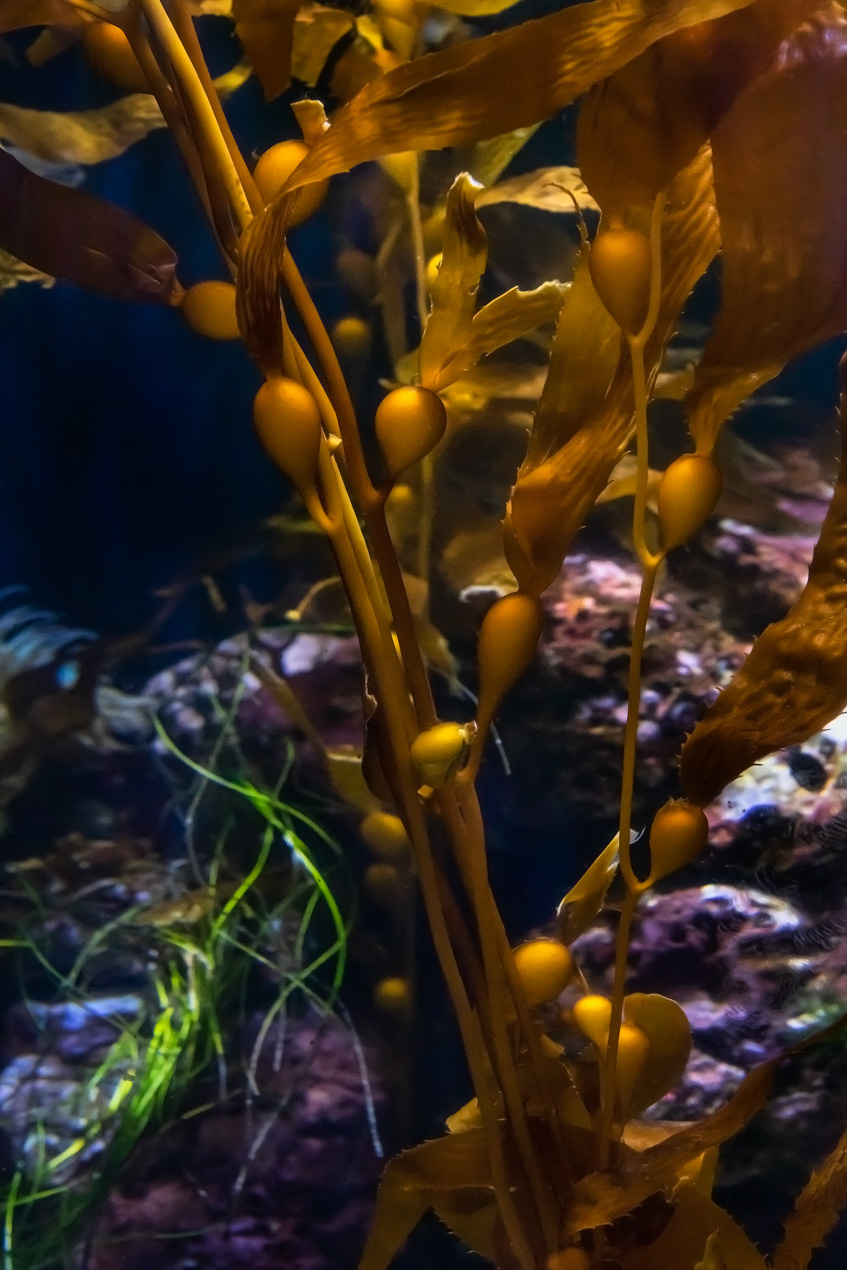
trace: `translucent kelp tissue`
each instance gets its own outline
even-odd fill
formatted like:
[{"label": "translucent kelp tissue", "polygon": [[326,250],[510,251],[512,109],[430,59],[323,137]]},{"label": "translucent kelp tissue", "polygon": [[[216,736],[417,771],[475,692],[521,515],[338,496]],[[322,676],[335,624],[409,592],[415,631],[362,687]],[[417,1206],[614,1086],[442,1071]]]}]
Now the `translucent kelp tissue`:
[{"label": "translucent kelp tissue", "polygon": [[[169,799],[181,809],[189,885],[160,887],[135,857],[128,900],[111,920],[135,969],[123,996],[100,998],[115,1041],[98,1063],[62,1055],[66,1119],[7,1112],[13,1179],[5,1201],[9,1266],[51,1264],[24,1209],[61,1197],[66,1263],[114,1264],[92,1250],[92,1194],[125,1166],[168,1098],[201,1079],[193,1115],[233,1097],[226,1082],[242,1043],[227,1033],[232,1002],[262,998],[242,1063],[244,1116],[261,1116],[261,1074],[295,999],[377,1155],[384,1097],[347,1012],[343,973],[359,947],[380,945],[365,1008],[388,1020],[398,1044],[429,1027],[414,964],[434,950],[457,1026],[471,1094],[441,1136],[398,1150],[383,1166],[359,1270],[387,1270],[430,1209],[455,1236],[501,1270],[804,1270],[825,1265],[823,1250],[847,1204],[847,1131],[800,1170],[783,1234],[768,1252],[716,1200],[720,1149],[763,1114],[787,1066],[841,1049],[846,873],[839,715],[847,708],[847,480],[809,441],[734,428],[773,399],[760,391],[800,358],[847,330],[847,19],[840,4],[812,0],[590,0],[541,12],[506,0],[376,0],[341,8],[297,0],[0,0],[0,30],[10,51],[36,67],[79,56],[122,93],[99,111],[42,111],[0,102],[0,264],[7,287],[60,281],[105,297],[178,310],[209,341],[241,341],[255,381],[253,415],[227,421],[253,434],[300,499],[275,523],[301,588],[280,608],[245,602],[247,633],[162,673],[132,700],[133,726],[173,772]],[[549,851],[577,833],[609,830],[545,876],[569,875],[569,890],[546,897],[549,924],[516,944],[506,897],[489,881],[510,752],[566,793]],[[166,127],[195,194],[197,233],[212,229],[220,275],[183,287],[179,260],[165,239],[130,210],[56,176],[55,164],[86,168]],[[10,780],[9,799],[121,695],[106,685],[110,657],[71,630],[25,673],[71,676],[51,693],[10,669],[5,694],[6,772],[26,752],[26,772]],[[28,955],[32,1021],[40,974],[91,1012],[105,927],[69,958],[44,951],[56,931],[33,880],[39,868],[66,888],[73,842],[46,860],[17,862],[14,901],[32,913],[7,943]],[[257,155],[234,140],[228,103],[256,79],[288,134]],[[335,215],[333,288],[310,282],[298,249],[312,218]],[[275,769],[258,756],[252,701],[289,720]],[[301,747],[305,779],[323,789],[343,847],[286,783]],[[225,23],[235,63],[214,78],[206,24]],[[787,780],[806,837],[780,847],[773,824],[788,824]],[[83,671],[81,721],[53,722]],[[714,986],[691,975],[732,979],[737,1000],[721,1013]],[[272,1117],[245,1154],[232,1191],[243,1189]],[[10,631],[55,621],[21,606]],[[280,1245],[267,1265],[314,1264]],[[521,700],[514,745],[496,729]],[[847,454],[847,373],[842,364],[841,449]],[[306,1185],[310,1157],[284,1175],[286,1185]],[[338,852],[366,861],[356,887]],[[526,687],[559,675],[561,696]],[[416,942],[413,915],[419,903],[428,934]],[[816,1103],[830,1122],[845,1101]]]}]

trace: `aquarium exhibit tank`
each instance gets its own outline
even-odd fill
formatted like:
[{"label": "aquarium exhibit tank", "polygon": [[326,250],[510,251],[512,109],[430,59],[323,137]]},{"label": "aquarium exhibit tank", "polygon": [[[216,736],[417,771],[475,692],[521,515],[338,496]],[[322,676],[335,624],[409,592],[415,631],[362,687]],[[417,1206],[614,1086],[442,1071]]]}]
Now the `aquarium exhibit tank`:
[{"label": "aquarium exhibit tank", "polygon": [[486,1263],[500,1270],[843,1270],[847,1258],[847,703],[847,14],[832,0],[123,0],[0,0],[0,366],[3,378],[0,552],[0,1248],[3,1270],[450,1270]]}]

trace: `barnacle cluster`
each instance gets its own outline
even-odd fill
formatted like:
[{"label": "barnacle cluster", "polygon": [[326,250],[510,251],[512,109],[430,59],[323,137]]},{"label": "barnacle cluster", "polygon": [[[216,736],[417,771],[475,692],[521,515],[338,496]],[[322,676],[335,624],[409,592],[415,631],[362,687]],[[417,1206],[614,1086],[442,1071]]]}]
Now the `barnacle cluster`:
[{"label": "barnacle cluster", "polygon": [[[262,446],[295,487],[332,551],[362,650],[367,711],[358,794],[374,889],[389,897],[397,858],[412,863],[466,1053],[475,1098],[449,1119],[447,1135],[401,1154],[386,1167],[361,1270],[382,1270],[430,1207],[472,1248],[506,1270],[766,1270],[765,1257],[710,1197],[717,1149],[764,1104],[779,1058],[758,1066],[720,1110],[684,1128],[640,1119],[682,1077],[692,1041],[683,1008],[658,993],[627,992],[627,950],[639,901],[654,884],[694,861],[708,839],[707,806],[751,763],[814,732],[846,707],[845,474],[840,475],[802,594],[786,616],[768,628],[687,741],[680,760],[683,795],[655,812],[645,869],[637,869],[630,846],[642,656],[654,587],[667,555],[685,545],[715,511],[723,482],[715,445],[732,410],[790,360],[846,328],[847,24],[839,4],[802,0],[589,0],[472,40],[450,40],[423,56],[429,5],[378,1],[365,17],[314,7],[307,37],[298,5],[232,0],[236,31],[270,97],[297,80],[316,86],[329,49],[336,49],[326,106],[311,97],[293,107],[303,138],[273,147],[252,170],[235,143],[194,31],[190,0],[0,0],[0,32],[37,22],[81,32],[94,64],[129,87],[147,86],[172,132],[220,246],[226,277],[183,291],[169,245],[130,215],[81,192],[52,186],[0,150],[2,207],[38,207],[39,216],[4,215],[0,246],[34,268],[110,295],[180,307],[192,328],[215,339],[239,335],[262,375],[252,416]],[[484,824],[474,784],[498,706],[532,659],[544,624],[540,595],[556,578],[574,535],[634,441],[632,538],[642,581],[632,627],[618,833],[559,905],[555,936],[512,949],[488,883]],[[446,664],[428,613],[435,469],[455,426],[448,407],[479,360],[552,323],[556,327],[523,459],[503,513],[501,548],[515,581],[483,617],[478,640],[479,706],[472,724],[438,719],[429,675]],[[395,381],[375,414],[375,447],[360,422],[338,355],[287,243],[288,232],[315,209],[338,174],[380,159],[400,201],[413,257],[420,337],[395,358]],[[579,219],[581,243],[572,278],[478,300],[489,244],[476,205],[535,127],[579,98],[578,183],[566,195]],[[647,414],[668,343],[691,291],[720,252],[722,306],[682,398],[693,450],[685,442],[655,486]],[[846,1137],[802,1192],[771,1270],[802,1270],[835,1222],[844,1186]],[[585,981],[572,945],[600,913],[614,879],[623,887],[613,983],[606,996]],[[421,204],[422,154],[462,146],[474,162],[432,206]],[[378,986],[377,1003],[400,1015],[409,1008],[409,984],[391,975]],[[472,19],[507,8],[500,0],[445,0],[440,9]],[[398,308],[382,295],[388,347],[395,349]],[[368,344],[353,327],[337,342],[343,358]],[[582,216],[601,214],[593,240]]]}]

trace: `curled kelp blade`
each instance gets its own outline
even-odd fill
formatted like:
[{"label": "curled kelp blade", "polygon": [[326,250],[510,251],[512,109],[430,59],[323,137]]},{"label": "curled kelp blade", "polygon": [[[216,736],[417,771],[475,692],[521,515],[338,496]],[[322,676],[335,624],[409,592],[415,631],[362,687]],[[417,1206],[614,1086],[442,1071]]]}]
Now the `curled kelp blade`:
[{"label": "curled kelp blade", "polygon": [[386,1167],[380,1183],[372,1226],[358,1270],[386,1270],[394,1256],[426,1211],[432,1208],[481,1254],[494,1260],[494,1233],[498,1223],[484,1129],[476,1128],[424,1143],[394,1157]]},{"label": "curled kelp blade", "polygon": [[815,1171],[798,1197],[793,1211],[786,1221],[783,1241],[776,1249],[771,1260],[772,1270],[807,1270],[813,1251],[823,1246],[847,1204],[847,1132],[846,1130],[824,1163]]},{"label": "curled kelp blade", "polygon": [[475,212],[475,202],[482,188],[465,172],[455,180],[446,200],[442,257],[431,291],[432,305],[418,353],[419,382],[436,392],[447,388],[480,359],[541,325],[556,320],[567,289],[557,282],[548,282],[529,292],[513,288],[474,313],[479,282],[487,261],[487,235]]},{"label": "curled kelp blade", "polygon": [[767,1270],[766,1261],[734,1220],[691,1183],[682,1182],[673,1193],[674,1210],[668,1225],[655,1241],[643,1247],[633,1246],[627,1248],[623,1264],[627,1270],[693,1270]]},{"label": "curled kelp blade", "polygon": [[782,41],[819,6],[817,0],[757,0],[747,8],[696,27],[679,31],[654,44],[588,93],[580,111],[577,146],[580,168],[587,185],[607,216],[623,217],[631,207],[650,206],[658,193],[690,162],[745,84],[765,69]]},{"label": "curled kelp blade", "polygon": [[342,9],[325,7],[319,4],[302,5],[296,14],[293,29],[291,59],[291,78],[314,88],[323,71],[330,54],[340,40],[352,30],[355,24],[353,16]]},{"label": "curled kelp blade", "polygon": [[0,150],[0,247],[27,264],[55,278],[113,298],[170,305],[178,303],[182,291],[176,278],[176,256],[167,243],[151,228],[131,214],[84,191],[63,186],[35,175],[5,151]]},{"label": "curled kelp blade", "polygon": [[696,1124],[690,1125],[634,1157],[627,1156],[616,1171],[591,1174],[576,1182],[563,1233],[570,1234],[604,1225],[628,1214],[656,1192],[673,1188],[688,1163],[724,1142],[742,1129],[764,1104],[770,1091],[776,1070],[782,1060],[782,1056],[754,1068],[724,1107]]},{"label": "curled kelp blade", "polygon": [[800,743],[822,728],[847,706],[847,677],[843,671],[847,644],[847,405],[844,382],[847,366],[842,358],[842,460],[835,489],[811,563],[807,584],[785,617],[765,629],[732,681],[711,705],[686,742],[681,755],[681,775],[688,799],[697,806],[706,806],[732,780],[765,755],[789,745]]},{"label": "curled kelp blade", "polygon": [[474,204],[481,187],[468,173],[462,173],[456,179],[447,195],[441,263],[431,287],[432,307],[423,335],[419,352],[420,381],[423,386],[435,389],[441,386],[438,377],[457,349],[467,341],[476,304],[476,292],[487,261],[488,246],[486,233],[475,212]]},{"label": "curled kelp blade", "polygon": [[820,11],[781,47],[775,66],[748,86],[712,135],[716,197],[722,230],[722,305],[686,401],[689,426],[700,450],[708,453],[725,419],[750,393],[778,373],[789,359],[847,327],[847,133],[847,22],[839,5]]},{"label": "curled kelp blade", "polygon": [[671,999],[658,994],[632,993],[624,999],[624,1017],[626,1022],[634,1024],[646,1034],[650,1043],[650,1053],[643,1072],[634,1088],[629,1108],[631,1115],[635,1116],[654,1104],[675,1086],[682,1077],[688,1062],[692,1044],[690,1024],[681,1006]]},{"label": "curled kelp blade", "polygon": [[389,153],[462,145],[506,133],[548,118],[653,43],[675,31],[744,7],[750,0],[654,0],[648,7],[640,0],[592,0],[515,27],[417,59],[369,83],[333,117],[333,124],[288,183],[288,191]]},{"label": "curled kelp blade", "polygon": [[563,898],[557,910],[557,935],[564,944],[570,945],[591,925],[601,910],[608,890],[617,872],[619,861],[618,838],[616,834],[579,880]]},{"label": "curled kelp blade", "polygon": [[[531,434],[526,460],[519,471],[505,525],[506,555],[522,586],[536,594],[554,581],[571,541],[604,487],[632,437],[634,406],[629,355],[620,356],[607,320],[598,315],[596,329],[599,337],[595,355],[592,329],[581,330],[576,322],[559,354],[578,370],[578,392],[570,387],[567,375],[557,371],[557,388],[561,381],[562,406],[559,410],[555,392],[549,393]],[[662,226],[662,290],[658,320],[645,350],[648,385],[652,384],[685,300],[719,248],[709,149],[705,147],[672,184]],[[565,322],[572,291],[563,308],[561,322]],[[617,367],[610,370],[613,353],[617,358]]]},{"label": "curled kelp blade", "polygon": [[544,211],[574,216],[578,208],[582,211],[599,212],[599,207],[589,192],[578,168],[570,166],[554,166],[537,169],[496,183],[479,196],[476,203],[477,208],[493,206],[503,203],[514,203]]}]

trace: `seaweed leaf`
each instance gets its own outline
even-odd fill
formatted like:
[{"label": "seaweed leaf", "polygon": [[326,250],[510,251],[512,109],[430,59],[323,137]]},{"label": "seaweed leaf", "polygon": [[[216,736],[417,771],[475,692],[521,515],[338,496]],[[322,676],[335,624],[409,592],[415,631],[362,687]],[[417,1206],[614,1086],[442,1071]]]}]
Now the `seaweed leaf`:
[{"label": "seaweed leaf", "polygon": [[4,151],[0,149],[0,247],[27,264],[51,276],[113,298],[171,305],[178,303],[181,290],[175,276],[176,258],[168,244],[145,224],[127,212],[81,190],[67,188],[37,176]]},{"label": "seaweed leaf", "polygon": [[[626,1215],[654,1193],[674,1186],[680,1171],[691,1161],[735,1135],[763,1106],[770,1090],[775,1072],[782,1060],[781,1056],[760,1065],[748,1074],[737,1091],[723,1107],[702,1121],[684,1128],[637,1156],[627,1157],[617,1172],[592,1173],[577,1182],[573,1192],[572,1206],[566,1218],[564,1234],[573,1234],[608,1223]],[[705,1242],[704,1238],[695,1252],[699,1255]]]},{"label": "seaweed leaf", "polygon": [[[843,128],[847,105],[847,22],[839,5],[820,12],[781,48],[776,65],[746,88],[712,136],[716,197],[722,234],[722,305],[686,402],[690,429],[701,451],[708,452],[727,416],[753,391],[778,373],[789,359],[847,327],[847,210],[842,193],[847,183],[847,139]],[[792,191],[803,201],[800,213]]]},{"label": "seaweed leaf", "polygon": [[635,1086],[629,1106],[630,1114],[636,1115],[654,1104],[679,1082],[686,1068],[691,1049],[691,1028],[683,1009],[674,1001],[658,994],[633,993],[626,996],[624,1004],[624,1018],[639,1027],[647,1036],[650,1043],[650,1054],[644,1071]]},{"label": "seaweed leaf", "polygon": [[669,1223],[658,1239],[646,1246],[627,1249],[626,1270],[654,1270],[660,1266],[664,1270],[705,1270],[767,1270],[764,1259],[738,1225],[708,1197],[688,1182],[682,1182],[674,1192],[675,1210]]},{"label": "seaweed leaf", "polygon": [[484,270],[487,258],[487,236],[474,210],[475,199],[481,187],[465,172],[455,179],[446,200],[442,261],[432,287],[432,308],[423,335],[419,352],[419,367],[421,383],[427,387],[436,388],[440,374],[456,352],[469,338],[479,280]]},{"label": "seaweed leaf", "polygon": [[289,88],[291,81],[291,66],[294,25],[302,0],[233,0],[232,9],[236,32],[256,72],[266,101],[278,97]]},{"label": "seaweed leaf", "polygon": [[293,29],[291,57],[291,77],[314,88],[333,49],[341,38],[354,28],[354,17],[342,9],[313,4],[302,6],[296,14]]},{"label": "seaweed leaf", "polygon": [[847,1204],[847,1130],[819,1169],[815,1170],[797,1200],[793,1211],[786,1220],[784,1238],[772,1256],[772,1270],[807,1270],[813,1250],[822,1246]]},{"label": "seaweed leaf", "polygon": [[598,213],[599,207],[589,192],[578,169],[570,166],[556,166],[538,169],[504,180],[483,191],[477,199],[476,209],[508,202],[560,214],[574,215],[577,207]]},{"label": "seaweed leaf", "polygon": [[484,1130],[475,1128],[434,1140],[400,1153],[389,1162],[381,1178],[372,1226],[358,1270],[384,1270],[425,1212],[432,1207],[463,1237],[484,1244],[478,1250],[492,1257],[490,1241],[496,1217]]},{"label": "seaweed leaf", "polygon": [[619,860],[618,836],[616,834],[575,885],[563,898],[557,910],[557,936],[564,943],[569,946],[589,927],[601,910],[608,890],[617,872]]},{"label": "seaweed leaf", "polygon": [[780,43],[818,6],[820,0],[757,0],[747,8],[675,33],[658,42],[590,91],[581,107],[578,131],[578,158],[584,180],[606,216],[622,218],[631,207],[648,206],[694,156],[745,84],[765,69]]},{"label": "seaweed leaf", "polygon": [[[550,363],[552,384],[533,427],[526,459],[518,473],[505,523],[506,555],[521,584],[536,593],[552,583],[573,537],[603,489],[632,436],[634,408],[629,358],[621,358],[612,374],[619,338],[608,324],[600,327],[596,354],[577,321],[568,321],[568,309],[577,286],[576,281],[560,317],[568,332],[553,357],[566,359],[571,373]],[[657,325],[646,347],[647,384],[652,384],[685,300],[719,247],[708,146],[704,148],[671,185],[662,231],[662,297]],[[583,292],[586,313],[599,316],[599,300]]]},{"label": "seaweed leaf", "polygon": [[734,678],[708,709],[684,745],[681,758],[681,775],[688,798],[698,806],[706,806],[729,783],[755,762],[775,750],[806,740],[847,706],[847,681],[844,674],[844,651],[847,646],[847,392],[847,367],[842,359],[842,460],[835,489],[812,559],[807,584],[785,617],[765,628]]},{"label": "seaweed leaf", "polygon": [[380,156],[412,149],[441,149],[497,136],[548,118],[653,43],[672,32],[744,7],[748,0],[604,0],[592,0],[497,33],[429,55],[403,65],[365,86],[333,119],[333,125],[290,179],[285,193]]}]

